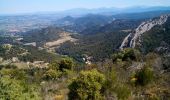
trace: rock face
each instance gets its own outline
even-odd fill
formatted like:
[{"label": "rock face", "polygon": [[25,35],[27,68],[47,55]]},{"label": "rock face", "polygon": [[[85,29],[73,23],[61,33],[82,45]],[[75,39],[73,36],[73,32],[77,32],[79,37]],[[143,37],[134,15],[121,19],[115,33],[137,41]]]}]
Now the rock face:
[{"label": "rock face", "polygon": [[120,47],[120,49],[126,48],[131,47],[129,48],[133,48],[137,45],[140,45],[141,40],[140,38],[142,34],[148,31],[153,28],[153,27],[157,25],[161,25],[165,23],[170,15],[163,15],[158,18],[153,19],[145,22],[142,22],[132,33],[128,34],[129,35],[125,37]]}]

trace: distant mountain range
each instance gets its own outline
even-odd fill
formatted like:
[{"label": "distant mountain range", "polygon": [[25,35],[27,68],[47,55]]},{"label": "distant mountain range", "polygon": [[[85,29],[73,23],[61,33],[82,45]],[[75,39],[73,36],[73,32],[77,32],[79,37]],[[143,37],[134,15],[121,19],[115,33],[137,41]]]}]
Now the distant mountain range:
[{"label": "distant mountain range", "polygon": [[[164,14],[169,14],[170,12],[170,7],[156,6],[154,7],[138,7],[118,8],[102,8],[90,9],[78,8],[64,11],[58,12],[40,12],[27,14],[17,15],[0,15],[0,34],[14,33],[19,32],[25,32],[34,29],[43,28],[56,24],[54,25],[63,24],[67,28],[72,31],[78,31],[78,32],[82,31],[88,27],[93,27],[97,25],[102,26],[108,23],[108,22],[112,22],[115,19],[148,19],[152,18],[157,17]],[[68,27],[69,24],[69,29]]]},{"label": "distant mountain range", "polygon": [[134,7],[120,8],[113,8],[115,7],[109,8],[102,8],[90,9],[80,8],[72,9],[61,12],[60,13],[64,15],[78,16],[82,15],[91,14],[99,14],[112,15],[124,13],[135,13],[139,12],[137,13],[152,11],[165,11],[170,10],[170,7],[157,6],[151,7],[147,7],[138,6]]},{"label": "distant mountain range", "polygon": [[[63,11],[54,12],[56,11],[48,12],[40,12],[30,13],[16,14],[14,14],[19,16],[24,15],[47,15],[51,16],[49,15],[54,15],[58,17],[69,16],[80,16],[88,14],[97,14],[108,15],[112,15],[126,13],[139,13],[143,12],[158,11],[165,11],[170,10],[170,6],[154,6],[150,7],[144,6],[133,6],[133,7],[117,8],[113,7],[107,8],[95,8],[91,9],[83,8],[76,8]],[[11,16],[10,14],[6,15],[4,15],[0,14],[0,16]]]}]

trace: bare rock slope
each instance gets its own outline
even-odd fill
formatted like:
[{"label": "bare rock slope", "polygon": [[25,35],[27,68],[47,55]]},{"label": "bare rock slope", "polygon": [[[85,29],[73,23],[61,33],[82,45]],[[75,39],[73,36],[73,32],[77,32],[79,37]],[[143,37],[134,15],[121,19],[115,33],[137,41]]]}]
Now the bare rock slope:
[{"label": "bare rock slope", "polygon": [[141,38],[141,35],[153,28],[153,27],[157,25],[161,25],[165,23],[170,15],[163,15],[158,18],[155,18],[145,22],[143,22],[134,30],[135,31],[131,33],[126,36],[123,41],[120,47],[120,49],[126,48],[131,47],[129,48],[133,48],[137,45],[140,45],[141,40],[140,36]]}]

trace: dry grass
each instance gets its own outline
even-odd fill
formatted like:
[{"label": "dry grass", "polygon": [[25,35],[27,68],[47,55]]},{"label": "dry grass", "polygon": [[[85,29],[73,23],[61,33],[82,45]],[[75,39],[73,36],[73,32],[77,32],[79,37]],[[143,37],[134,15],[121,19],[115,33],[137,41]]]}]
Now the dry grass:
[{"label": "dry grass", "polygon": [[55,41],[47,42],[45,45],[46,49],[47,48],[55,46],[58,46],[65,42],[69,41],[74,42],[77,40],[73,38],[72,38],[69,33],[65,32],[64,32],[60,34],[60,39],[59,39]]}]

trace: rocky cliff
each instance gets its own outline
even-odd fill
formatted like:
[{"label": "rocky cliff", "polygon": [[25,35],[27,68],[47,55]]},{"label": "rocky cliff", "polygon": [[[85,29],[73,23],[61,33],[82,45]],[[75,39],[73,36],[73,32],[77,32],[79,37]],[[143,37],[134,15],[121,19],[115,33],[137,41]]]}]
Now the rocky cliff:
[{"label": "rocky cliff", "polygon": [[129,48],[133,48],[137,45],[140,45],[141,39],[142,38],[140,38],[142,34],[148,31],[153,28],[153,27],[157,25],[161,25],[165,23],[170,15],[163,15],[158,18],[155,18],[148,21],[142,22],[134,31],[134,32],[128,34],[124,39],[120,47],[120,49],[126,48],[131,47]]}]

